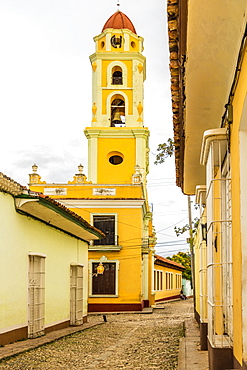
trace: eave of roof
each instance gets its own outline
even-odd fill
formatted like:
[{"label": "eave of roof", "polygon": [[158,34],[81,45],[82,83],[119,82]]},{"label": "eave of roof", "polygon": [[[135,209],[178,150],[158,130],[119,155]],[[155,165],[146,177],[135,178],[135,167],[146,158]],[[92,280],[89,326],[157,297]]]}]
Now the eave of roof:
[{"label": "eave of roof", "polygon": [[170,60],[171,92],[173,119],[174,142],[175,150],[176,185],[182,188],[183,184],[183,165],[184,143],[183,112],[184,100],[185,100],[184,91],[184,67],[186,51],[187,20],[187,0],[182,1],[176,0],[167,0],[168,31]]},{"label": "eave of roof", "polygon": [[[195,194],[196,186],[205,184],[205,167],[200,165],[200,158],[201,144],[204,131],[221,127],[226,110],[231,94],[231,87],[234,83],[235,78],[234,74],[238,67],[237,63],[241,49],[241,45],[245,32],[247,16],[247,9],[246,0],[225,3],[220,0],[216,0],[210,7],[207,0],[201,0],[196,7],[187,0],[168,0],[168,27],[170,54],[170,63],[173,117],[176,171],[176,182],[185,194]],[[183,12],[183,5],[186,9],[188,3],[188,12]]]},{"label": "eave of roof", "polygon": [[42,194],[28,193],[30,194],[21,194],[15,197],[15,202],[17,211],[21,213],[27,214],[36,218],[56,228],[66,232],[83,240],[88,241],[97,239],[101,239],[105,234],[91,225],[81,217],[58,202]]},{"label": "eave of roof", "polygon": [[0,191],[8,193],[15,197],[16,210],[20,213],[29,215],[35,218],[67,233],[83,240],[88,241],[95,239],[100,239],[105,236],[104,233],[94,227],[81,217],[52,198],[36,192],[32,192],[9,177],[0,172]]},{"label": "eave of roof", "polygon": [[177,269],[181,271],[185,270],[185,267],[182,265],[178,263],[165,258],[155,254],[155,264],[160,265],[171,268]]}]

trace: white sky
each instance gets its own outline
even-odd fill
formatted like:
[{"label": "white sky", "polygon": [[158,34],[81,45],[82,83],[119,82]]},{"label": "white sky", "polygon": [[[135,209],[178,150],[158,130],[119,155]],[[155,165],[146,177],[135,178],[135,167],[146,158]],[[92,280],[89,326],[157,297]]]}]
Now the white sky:
[{"label": "white sky", "polygon": [[[36,163],[39,167],[38,173],[42,176],[42,180],[49,182],[68,182],[77,171],[78,164],[82,163],[87,176],[87,140],[83,133],[84,128],[91,125],[91,68],[88,56],[95,52],[93,37],[100,34],[104,23],[117,9],[116,0],[0,0],[0,122],[1,126],[0,171],[21,184],[26,185],[32,164]],[[165,257],[173,254],[180,250],[184,251],[188,250],[185,240],[188,235],[177,238],[173,230],[174,225],[183,226],[187,222],[187,197],[183,196],[181,190],[175,186],[175,169],[174,158],[168,159],[164,165],[153,165],[158,144],[173,136],[172,122],[166,15],[166,0],[121,0],[119,9],[130,18],[134,25],[138,35],[144,37],[144,54],[147,59],[147,78],[145,82],[144,125],[148,127],[151,133],[150,142],[150,173],[148,177],[149,202],[153,204],[154,220],[158,241],[156,252]]]}]

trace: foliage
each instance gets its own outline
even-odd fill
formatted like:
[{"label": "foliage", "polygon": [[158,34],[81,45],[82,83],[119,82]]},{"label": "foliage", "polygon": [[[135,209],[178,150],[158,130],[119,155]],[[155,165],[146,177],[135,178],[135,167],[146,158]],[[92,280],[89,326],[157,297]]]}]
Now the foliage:
[{"label": "foliage", "polygon": [[[187,231],[191,230],[190,229],[189,224],[184,225],[183,227],[179,227],[175,226],[174,229],[174,230],[176,234],[176,236],[180,236],[181,235]],[[192,223],[192,236],[193,236],[197,229],[199,220],[196,216],[196,219],[195,217]]]},{"label": "foliage", "polygon": [[181,252],[176,253],[178,254],[171,256],[173,257],[168,257],[166,258],[175,262],[179,263],[185,267],[185,269],[182,273],[182,276],[186,279],[191,281],[192,278],[191,273],[191,257],[187,253]]},{"label": "foliage", "polygon": [[164,163],[166,158],[171,157],[174,153],[174,143],[172,139],[170,138],[168,138],[167,143],[159,144],[157,150],[158,154],[156,154],[156,159],[154,163],[156,164],[160,164]]}]

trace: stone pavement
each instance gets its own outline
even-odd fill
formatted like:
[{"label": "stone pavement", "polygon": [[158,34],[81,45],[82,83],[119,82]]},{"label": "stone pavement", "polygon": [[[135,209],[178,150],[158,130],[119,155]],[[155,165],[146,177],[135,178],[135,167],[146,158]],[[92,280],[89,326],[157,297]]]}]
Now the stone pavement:
[{"label": "stone pavement", "polygon": [[51,332],[43,336],[33,339],[29,339],[13,343],[0,347],[0,360],[19,354],[52,342],[70,335],[98,325],[103,324],[104,323],[99,321],[97,322],[89,323],[85,323],[81,326],[74,326],[63,329],[56,331]]},{"label": "stone pavement", "polygon": [[[0,369],[9,370],[55,370],[60,369],[67,370],[76,369],[74,370],[105,369],[111,370],[120,369],[167,369],[188,370],[207,370],[207,352],[198,351],[199,333],[193,314],[193,300],[189,299],[185,301],[159,303],[154,310],[146,310],[146,314],[138,313],[123,313],[107,314],[107,323],[104,322],[102,315],[89,315],[89,322],[80,327],[71,327],[50,333],[45,336],[18,342],[0,348]],[[186,332],[186,337],[180,340],[180,348],[179,339],[182,335],[183,322],[185,322]],[[178,348],[179,348],[179,365],[177,364]]]},{"label": "stone pavement", "polygon": [[178,370],[205,370],[209,369],[208,364],[208,351],[201,351],[199,345],[200,339],[200,335],[198,325],[194,317],[189,319],[185,320],[185,337],[180,339],[179,353],[178,364]]}]

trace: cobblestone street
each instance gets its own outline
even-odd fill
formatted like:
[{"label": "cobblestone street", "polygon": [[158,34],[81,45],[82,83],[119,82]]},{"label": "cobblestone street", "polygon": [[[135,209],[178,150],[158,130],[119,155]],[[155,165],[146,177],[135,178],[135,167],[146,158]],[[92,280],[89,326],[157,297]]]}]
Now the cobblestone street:
[{"label": "cobblestone street", "polygon": [[[107,322],[101,325],[74,334],[54,342],[21,354],[12,358],[0,362],[0,369],[9,370],[55,370],[62,369],[66,370],[81,369],[157,369],[176,369],[178,356],[179,340],[183,333],[183,320],[193,317],[193,301],[190,299],[185,301],[175,301],[158,305],[152,314],[112,314],[107,315]],[[103,320],[102,316],[93,315],[88,317],[91,322],[96,321]]]}]

